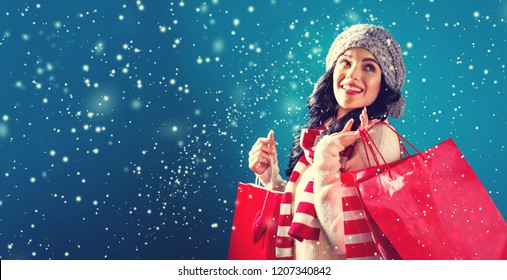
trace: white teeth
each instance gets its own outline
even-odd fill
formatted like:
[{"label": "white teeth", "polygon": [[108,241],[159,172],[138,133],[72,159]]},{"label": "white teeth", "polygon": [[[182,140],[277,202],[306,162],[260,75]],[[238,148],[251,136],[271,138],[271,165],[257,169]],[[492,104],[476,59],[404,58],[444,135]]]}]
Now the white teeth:
[{"label": "white teeth", "polygon": [[344,90],[348,90],[357,92],[361,92],[362,90],[362,89],[355,87],[347,85],[343,85],[342,87]]}]

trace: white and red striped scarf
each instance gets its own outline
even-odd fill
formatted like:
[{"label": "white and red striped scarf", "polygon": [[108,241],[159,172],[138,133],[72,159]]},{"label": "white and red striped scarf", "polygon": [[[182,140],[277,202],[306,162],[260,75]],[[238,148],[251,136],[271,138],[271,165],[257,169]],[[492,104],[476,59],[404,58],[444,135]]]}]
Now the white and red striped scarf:
[{"label": "white and red striped scarf", "polygon": [[[309,181],[305,187],[305,198],[297,205],[294,217],[292,215],[292,203],[297,180],[307,165],[313,163],[314,151],[314,147],[317,139],[320,135],[328,126],[323,125],[317,129],[303,129],[301,133],[300,144],[303,149],[304,153],[299,159],[292,172],[281,200],[276,246],[276,256],[279,258],[289,258],[293,257],[294,238],[301,242],[304,240],[319,240],[320,230],[321,226],[317,216],[314,204],[313,183],[313,178]],[[344,226],[346,245],[346,259],[378,259],[373,237],[360,202],[360,198],[355,187],[341,187],[344,216]],[[342,153],[343,155],[352,151],[351,147]]]}]

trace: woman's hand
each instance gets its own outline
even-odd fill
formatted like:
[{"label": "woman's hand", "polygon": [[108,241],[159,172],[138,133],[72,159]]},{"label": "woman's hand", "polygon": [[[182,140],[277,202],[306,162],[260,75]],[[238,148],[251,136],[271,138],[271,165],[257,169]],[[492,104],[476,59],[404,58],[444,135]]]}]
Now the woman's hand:
[{"label": "woman's hand", "polygon": [[[350,119],[345,125],[342,131],[334,133],[324,137],[317,145],[315,148],[316,154],[325,151],[330,153],[334,156],[339,156],[339,152],[340,152],[347,147],[355,143],[355,142],[360,136],[359,129],[355,131],[351,131],[354,121],[353,119]],[[368,118],[366,106],[360,114],[361,128],[368,129],[372,126],[380,120],[373,120],[369,123]]]},{"label": "woman's hand", "polygon": [[[342,144],[344,148],[345,148],[351,145],[360,137],[359,130],[354,131],[350,131],[352,127],[354,120],[350,119],[345,125],[343,130],[339,132],[330,135]],[[361,123],[360,128],[367,130],[380,120],[372,120],[369,124],[367,110],[365,106],[361,113],[359,118]]]},{"label": "woman's hand", "polygon": [[271,130],[268,134],[267,138],[262,137],[257,140],[253,146],[249,153],[249,168],[255,173],[259,175],[263,174],[267,168],[271,167],[270,157],[274,158],[273,159],[273,164],[277,164],[277,157],[275,145],[279,144],[274,140],[274,132]]},{"label": "woman's hand", "polygon": [[379,122],[381,121],[377,119],[376,119],[369,121],[368,119],[367,110],[365,106],[360,116],[361,126],[364,130],[368,130],[369,129],[374,125]]}]

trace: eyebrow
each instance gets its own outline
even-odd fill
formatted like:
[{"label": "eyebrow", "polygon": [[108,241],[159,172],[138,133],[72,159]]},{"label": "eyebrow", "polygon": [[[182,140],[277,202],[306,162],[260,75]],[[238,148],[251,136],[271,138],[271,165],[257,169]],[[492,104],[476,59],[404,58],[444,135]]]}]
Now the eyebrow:
[{"label": "eyebrow", "polygon": [[[377,60],[373,58],[370,58],[366,57],[368,58],[364,58],[363,57],[362,62],[368,62],[368,61],[376,63],[378,65],[380,65]],[[349,57],[350,58],[354,58],[350,55],[346,54],[342,54],[341,56]]]}]

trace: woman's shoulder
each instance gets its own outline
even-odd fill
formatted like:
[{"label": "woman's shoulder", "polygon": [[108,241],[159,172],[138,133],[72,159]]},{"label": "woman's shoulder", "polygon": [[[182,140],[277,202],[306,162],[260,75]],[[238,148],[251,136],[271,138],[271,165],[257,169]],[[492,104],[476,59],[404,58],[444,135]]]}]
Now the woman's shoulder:
[{"label": "woman's shoulder", "polygon": [[384,158],[389,162],[399,159],[400,155],[400,140],[396,131],[390,124],[386,123],[378,123],[371,127],[368,131],[373,141]]},{"label": "woman's shoulder", "polygon": [[[392,126],[381,123],[377,123],[367,130],[378,150],[372,146],[376,154],[380,153],[387,163],[400,159],[400,145],[398,136]],[[363,146],[369,142],[358,140],[354,148],[352,155],[347,164],[347,170],[354,170],[376,165],[370,149]],[[365,152],[368,151],[368,156]],[[368,165],[368,158],[370,162]]]},{"label": "woman's shoulder", "polygon": [[399,141],[398,134],[397,134],[395,129],[393,126],[386,122],[381,122],[374,125],[370,128],[367,130],[373,141],[377,144],[392,143],[394,140],[397,144]]}]

